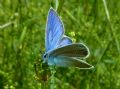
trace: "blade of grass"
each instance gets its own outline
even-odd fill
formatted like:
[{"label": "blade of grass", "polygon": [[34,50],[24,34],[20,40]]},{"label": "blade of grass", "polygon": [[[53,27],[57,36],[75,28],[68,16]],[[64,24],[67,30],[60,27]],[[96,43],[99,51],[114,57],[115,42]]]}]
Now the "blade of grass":
[{"label": "blade of grass", "polygon": [[57,10],[59,5],[59,1],[57,0],[55,0],[55,8],[57,12]]},{"label": "blade of grass", "polygon": [[2,25],[0,25],[0,29],[3,29],[13,24],[12,20],[11,22],[8,22]]},{"label": "blade of grass", "polygon": [[70,19],[75,22],[79,23],[77,19],[65,8],[64,9],[64,10]]},{"label": "blade of grass", "polygon": [[106,0],[102,0],[103,2],[103,3],[105,10],[107,18],[111,31],[113,38],[114,42],[115,41],[117,48],[119,55],[120,53],[120,49],[119,42],[114,31],[114,28],[112,23],[111,22],[109,12],[107,7]]},{"label": "blade of grass", "polygon": [[51,74],[51,76],[50,81],[51,79],[50,84],[50,89],[55,89],[55,75],[56,69],[55,71],[55,66],[50,66]]},{"label": "blade of grass", "polygon": [[61,11],[64,4],[65,0],[61,0],[59,1],[59,5],[57,11],[59,14],[60,12]]}]

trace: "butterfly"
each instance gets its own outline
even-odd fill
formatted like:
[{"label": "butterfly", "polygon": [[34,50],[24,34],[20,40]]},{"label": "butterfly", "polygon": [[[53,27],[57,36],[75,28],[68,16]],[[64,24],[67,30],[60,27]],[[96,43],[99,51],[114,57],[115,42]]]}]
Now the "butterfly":
[{"label": "butterfly", "polygon": [[93,68],[93,66],[89,64],[84,60],[82,60],[88,57],[90,52],[89,51],[88,47],[81,43],[73,43],[71,39],[69,38],[71,37],[66,36],[64,30],[64,26],[62,21],[55,10],[52,8],[51,7],[48,13],[47,21],[46,25],[45,40],[45,44],[46,50],[43,56],[44,63],[48,63],[49,66],[53,66],[66,67],[76,67],[82,69],[88,69]]}]

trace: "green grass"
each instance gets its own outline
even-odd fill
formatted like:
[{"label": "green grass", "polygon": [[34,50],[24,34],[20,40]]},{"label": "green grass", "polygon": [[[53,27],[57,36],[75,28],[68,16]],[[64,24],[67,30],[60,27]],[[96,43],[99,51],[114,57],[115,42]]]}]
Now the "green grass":
[{"label": "green grass", "polygon": [[[79,43],[84,43],[89,47],[90,51],[90,55],[87,59],[87,62],[95,66],[94,70],[81,70],[74,68],[56,68],[55,79],[55,83],[54,85],[55,89],[120,89],[120,9],[119,11],[120,1],[118,0],[59,0],[59,3],[53,2],[56,0],[0,0],[0,89],[41,89],[46,88],[44,89],[49,89],[50,85],[50,77],[48,82],[43,82],[36,80],[35,76],[34,63],[36,59],[40,58],[45,49],[45,32],[46,20],[49,8],[52,6],[57,9],[60,16],[64,24],[65,30],[65,34],[72,38],[73,41]],[[40,79],[44,76],[43,74],[39,75]],[[44,70],[40,68],[40,71]],[[49,72],[48,70],[49,78],[50,76]]]}]

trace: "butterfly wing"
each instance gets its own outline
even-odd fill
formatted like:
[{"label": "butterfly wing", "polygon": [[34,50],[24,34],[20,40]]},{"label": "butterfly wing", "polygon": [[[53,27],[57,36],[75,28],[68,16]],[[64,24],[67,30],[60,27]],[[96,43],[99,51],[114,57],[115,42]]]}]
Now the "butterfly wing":
[{"label": "butterfly wing", "polygon": [[[78,59],[72,57],[62,56],[61,55],[60,56],[52,57],[50,58],[50,60],[49,60],[50,62],[48,62],[49,65],[55,65],[55,66],[59,66],[59,67],[76,67],[81,69],[91,69],[91,68],[95,68],[93,66],[82,60],[78,60]],[[51,59],[53,62],[50,61]],[[54,61],[53,60],[54,60]]]},{"label": "butterfly wing", "polygon": [[57,14],[51,7],[48,14],[48,15],[46,27],[46,41],[45,39],[46,43],[45,41],[46,45],[46,52],[47,52],[54,49],[59,47],[63,47],[64,46],[72,43],[72,40],[68,37],[64,35],[64,27],[62,21]]},{"label": "butterfly wing", "polygon": [[59,42],[58,47],[61,47],[72,44],[72,40],[67,36],[63,36]]},{"label": "butterfly wing", "polygon": [[74,57],[85,58],[89,56],[89,49],[87,48],[88,47],[83,44],[79,44],[75,43],[77,44],[72,44],[61,47],[51,51],[52,52],[47,53],[50,55],[56,56],[60,55],[63,56]]},{"label": "butterfly wing", "polygon": [[46,43],[45,41],[46,45],[46,51],[47,51],[57,48],[59,42],[64,33],[64,28],[62,22],[55,11],[51,8],[50,9],[48,15],[47,23],[46,28]]},{"label": "butterfly wing", "polygon": [[85,45],[81,44],[71,44],[69,45],[68,45],[55,49],[48,53],[47,53],[49,56],[48,65],[54,65],[62,67],[76,67],[80,68],[85,69],[93,68],[94,67],[83,60],[77,59],[78,58],[84,58],[88,57],[89,53],[89,50]]}]

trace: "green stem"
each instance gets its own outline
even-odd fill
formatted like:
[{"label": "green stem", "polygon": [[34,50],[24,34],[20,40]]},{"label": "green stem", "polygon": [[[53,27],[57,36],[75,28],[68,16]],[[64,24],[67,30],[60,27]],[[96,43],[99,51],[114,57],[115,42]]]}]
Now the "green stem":
[{"label": "green stem", "polygon": [[55,76],[54,76],[56,71],[55,70],[55,66],[51,66],[50,68],[51,72],[51,76],[50,85],[50,89],[54,89],[55,80]]},{"label": "green stem", "polygon": [[59,4],[58,0],[55,0],[55,7],[56,11],[57,11]]}]

